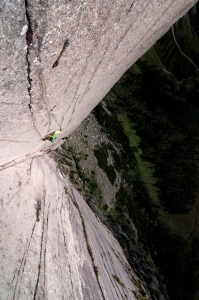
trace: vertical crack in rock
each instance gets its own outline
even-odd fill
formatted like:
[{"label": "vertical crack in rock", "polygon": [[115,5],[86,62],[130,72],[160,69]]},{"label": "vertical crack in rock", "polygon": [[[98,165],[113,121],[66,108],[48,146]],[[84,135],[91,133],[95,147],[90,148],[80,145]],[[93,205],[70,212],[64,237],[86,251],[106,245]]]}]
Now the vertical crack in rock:
[{"label": "vertical crack in rock", "polygon": [[41,271],[41,267],[42,257],[43,250],[44,234],[44,221],[43,219],[42,232],[41,240],[40,249],[40,255],[38,269],[38,274],[37,278],[34,292],[34,296],[33,298],[34,300],[36,299],[39,283]]},{"label": "vertical crack in rock", "polygon": [[72,190],[71,191],[71,192],[73,196],[74,197],[70,197],[73,203],[77,209],[79,213],[83,229],[83,231],[87,247],[88,252],[90,256],[93,268],[96,278],[97,281],[100,289],[103,300],[105,300],[105,297],[101,286],[99,281],[98,274],[98,268],[95,264],[93,253],[88,239],[88,235],[86,229],[84,218],[81,212],[78,204],[75,199],[75,197]]},{"label": "vertical crack in rock", "polygon": [[[16,275],[15,273],[12,282],[13,285],[16,276],[16,282],[14,286],[13,299],[15,299],[15,295],[17,298],[17,290],[18,292],[18,297],[19,299],[20,292],[20,288],[22,280],[23,274],[24,276],[24,271],[28,254],[28,253],[33,236],[36,224],[36,222],[35,220],[31,233],[31,235],[28,241],[27,242],[27,246],[26,244],[25,250],[23,254],[23,256],[21,260],[21,263]],[[9,296],[11,290],[10,289],[8,296]]]},{"label": "vertical crack in rock", "polygon": [[33,33],[31,24],[30,17],[28,10],[28,0],[25,0],[26,17],[28,22],[28,29],[26,34],[27,50],[26,56],[27,64],[27,79],[29,84],[28,89],[28,93],[30,100],[29,105],[28,105],[31,112],[31,115],[33,115],[32,109],[32,105],[31,100],[32,100],[31,93],[32,86],[31,71],[29,58],[30,52],[30,47],[32,43],[33,37]]},{"label": "vertical crack in rock", "polygon": [[29,102],[28,106],[30,110],[32,122],[32,124],[37,133],[42,137],[37,128],[36,127],[34,120],[34,116],[32,108],[32,94],[31,96],[32,87],[31,68],[30,60],[29,59],[30,53],[30,49],[32,45],[33,39],[33,33],[31,21],[29,11],[28,12],[29,7],[28,0],[25,0],[25,6],[26,16],[28,23],[28,29],[26,34],[27,50],[26,56],[27,66],[27,72],[28,88]]},{"label": "vertical crack in rock", "polygon": [[47,248],[47,244],[48,234],[47,236],[48,231],[49,217],[49,215],[50,203],[49,203],[47,211],[46,222],[46,230],[45,239],[44,243],[45,241],[44,254],[44,268],[43,266],[44,273],[43,278],[44,276],[43,289],[43,299],[45,299],[44,295],[45,297],[46,281],[46,256]]},{"label": "vertical crack in rock", "polygon": [[[31,64],[29,58],[30,54],[30,50],[33,43],[33,32],[31,18],[29,12],[29,5],[28,0],[25,0],[26,17],[28,22],[28,29],[26,34],[27,50],[26,56],[27,66],[27,78],[29,86],[28,87],[28,93],[30,101],[29,102],[28,106],[30,110],[32,121],[33,126],[37,133],[42,137],[35,124],[34,117],[34,115],[32,107],[32,93],[31,95],[32,89],[32,81],[33,81],[31,77]],[[39,81],[41,92],[41,98],[44,104],[47,113],[48,119],[48,123],[47,121],[48,127],[47,132],[49,132],[51,125],[51,114],[47,104],[44,98],[44,90],[42,82],[41,74],[41,70],[38,75],[39,77]],[[39,62],[40,60],[40,47],[38,44],[38,49]],[[58,124],[58,123],[54,115],[53,116],[54,118],[56,123]],[[36,35],[36,37],[39,42],[39,39]]]},{"label": "vertical crack in rock", "polygon": [[[39,258],[38,273],[35,288],[34,293],[33,300],[38,299],[36,298],[37,296],[38,290],[40,278],[42,265],[42,258],[44,263],[45,259],[45,254],[46,256],[45,245],[45,228],[46,230],[45,221],[45,203],[46,195],[46,191],[45,189],[43,196],[43,215],[42,232],[40,244],[40,253]],[[45,297],[45,292],[44,288],[45,284],[43,281],[43,300]],[[40,289],[42,290],[42,285],[40,285]],[[45,279],[45,274],[43,274],[43,275]],[[45,264],[44,265],[45,267]],[[45,273],[45,270],[44,271]]]},{"label": "vertical crack in rock", "polygon": [[89,254],[91,258],[92,263],[94,272],[96,276],[97,281],[102,295],[102,298],[105,300],[105,296],[104,296],[102,288],[99,281],[98,274],[98,267],[95,265],[93,253],[90,245],[88,239],[88,237],[85,224],[84,219],[80,211],[79,206],[77,206],[81,220],[83,228],[84,236],[85,236],[85,240],[87,245],[87,249]]},{"label": "vertical crack in rock", "polygon": [[[64,241],[64,245],[67,253],[68,250],[67,249],[66,237],[64,227],[64,222],[62,214],[62,211],[64,214],[64,193],[62,193],[62,198],[61,207],[59,213],[60,213],[61,227],[63,237]],[[72,299],[75,300],[74,296],[75,294],[75,290],[73,282],[72,273],[70,262],[69,260],[71,259],[67,258],[67,264],[68,264],[70,280],[72,292],[71,295]],[[67,190],[65,186],[64,188],[65,192],[65,194],[67,194]],[[70,202],[68,202],[69,208],[70,206]]]}]

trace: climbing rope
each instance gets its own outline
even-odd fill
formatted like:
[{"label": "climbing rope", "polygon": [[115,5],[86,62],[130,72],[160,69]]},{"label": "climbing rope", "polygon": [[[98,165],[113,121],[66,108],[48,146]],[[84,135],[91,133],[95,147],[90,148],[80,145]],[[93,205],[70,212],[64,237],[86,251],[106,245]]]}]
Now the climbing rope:
[{"label": "climbing rope", "polygon": [[178,49],[183,56],[193,65],[198,72],[199,72],[199,69],[196,65],[191,58],[184,53],[176,39],[175,33],[174,30],[174,24],[172,27],[172,32],[173,38]]},{"label": "climbing rope", "polygon": [[154,53],[158,59],[162,69],[165,73],[171,76],[177,84],[181,84],[182,82],[183,81],[178,81],[175,76],[172,72],[167,70],[163,64],[161,59],[155,50],[154,46],[153,49],[152,47]]}]

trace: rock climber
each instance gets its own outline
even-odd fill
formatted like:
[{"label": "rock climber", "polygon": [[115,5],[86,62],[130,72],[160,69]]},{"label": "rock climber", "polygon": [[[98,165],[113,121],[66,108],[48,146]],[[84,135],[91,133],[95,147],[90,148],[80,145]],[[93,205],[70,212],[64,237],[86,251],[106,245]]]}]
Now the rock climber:
[{"label": "rock climber", "polygon": [[49,140],[49,141],[53,142],[56,138],[56,133],[54,132],[50,135]]},{"label": "rock climber", "polygon": [[43,138],[44,142],[46,140],[48,140],[52,142],[56,139],[56,135],[62,133],[60,132],[62,131],[58,130],[56,131],[55,131],[47,135]]}]

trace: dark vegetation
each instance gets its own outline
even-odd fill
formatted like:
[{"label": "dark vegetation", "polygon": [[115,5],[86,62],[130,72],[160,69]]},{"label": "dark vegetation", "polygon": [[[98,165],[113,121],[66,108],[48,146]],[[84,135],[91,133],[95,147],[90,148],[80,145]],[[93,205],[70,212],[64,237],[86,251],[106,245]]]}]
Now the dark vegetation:
[{"label": "dark vegetation", "polygon": [[[197,300],[199,296],[198,292],[199,280],[199,254],[198,250],[199,242],[198,236],[193,232],[186,239],[182,236],[178,235],[175,231],[161,223],[158,217],[158,208],[151,203],[135,165],[136,161],[134,156],[136,149],[130,148],[128,138],[124,132],[122,125],[117,120],[117,114],[122,112],[126,113],[132,125],[140,139],[140,147],[144,160],[152,163],[154,176],[157,180],[158,194],[162,208],[170,214],[183,215],[190,213],[198,196],[198,177],[199,107],[199,76],[192,64],[182,56],[174,42],[170,31],[140,60],[124,75],[107,96],[105,100],[108,108],[112,115],[107,114],[100,104],[95,110],[95,114],[98,120],[108,134],[110,138],[122,144],[124,149],[119,158],[115,152],[116,168],[125,171],[124,182],[116,196],[115,218],[129,237],[133,239],[132,232],[127,222],[124,221],[124,214],[126,210],[135,224],[139,234],[139,243],[142,243],[157,265],[164,277],[169,295],[169,299],[182,300]],[[185,52],[198,64],[198,47],[199,41],[196,34],[190,24],[187,16],[175,25],[176,38]],[[129,257],[131,265],[136,263]],[[132,246],[127,246],[130,254]],[[100,153],[95,153],[100,159]],[[106,165],[101,167],[106,170]],[[194,22],[198,24],[195,17]]]},{"label": "dark vegetation", "polygon": [[165,208],[171,213],[186,213],[192,208],[198,187],[198,173],[197,158],[199,130],[198,124],[199,116],[199,108],[193,102],[189,92],[185,95],[184,90],[170,83],[168,79],[162,75],[160,71],[153,69],[146,64],[141,63],[143,72],[135,76],[131,70],[126,75],[115,88],[113,92],[117,95],[117,105],[123,109],[134,124],[137,133],[141,138],[140,146],[142,150],[144,160],[154,163],[155,169],[154,177],[158,178],[159,196]]},{"label": "dark vegetation", "polygon": [[74,166],[72,172],[71,170],[69,176],[71,180],[71,172],[75,173],[81,181],[82,189],[83,187],[87,189],[91,195],[93,195],[98,202],[99,206],[101,205],[102,199],[101,191],[98,186],[94,172],[87,173],[82,169],[80,161],[80,157],[77,156],[73,148],[71,147],[70,146],[67,150],[71,155],[75,163],[75,169]]},{"label": "dark vegetation", "polygon": [[98,161],[98,164],[101,169],[106,173],[111,183],[114,184],[116,178],[116,174],[114,169],[113,166],[108,164],[108,154],[106,146],[102,144],[101,147],[96,148],[98,149],[94,149],[94,153]]},{"label": "dark vegetation", "polygon": [[[105,170],[106,170],[107,156],[103,153],[110,151],[115,162],[114,167],[121,175],[121,182],[119,190],[116,194],[115,204],[114,209],[106,209],[105,213],[107,217],[107,221],[106,224],[116,237],[120,243],[129,262],[134,270],[142,281],[145,282],[145,286],[150,293],[152,300],[161,299],[160,294],[166,295],[167,294],[162,276],[161,276],[151,260],[150,251],[148,247],[143,248],[143,246],[146,242],[147,232],[150,231],[150,223],[155,217],[148,197],[140,179],[134,156],[134,150],[130,148],[128,139],[125,134],[120,123],[117,120],[117,115],[114,104],[108,106],[112,114],[113,115],[108,114],[104,109],[102,104],[100,104],[95,108],[94,113],[99,122],[103,125],[102,129],[109,137],[110,141],[116,142],[122,146],[120,153],[116,152],[110,143],[97,148],[98,158],[100,153],[100,159],[101,163],[98,162],[99,166]],[[136,228],[139,233],[139,240],[131,225],[126,217],[126,212],[135,225],[136,223]],[[107,95],[107,100],[111,101],[111,95]],[[159,284],[152,282],[158,278]],[[155,226],[157,226],[155,221]]]},{"label": "dark vegetation", "polygon": [[[160,294],[164,294],[166,298],[173,300],[199,300],[198,288],[199,284],[199,234],[194,232],[197,221],[192,222],[184,237],[182,229],[180,235],[167,221],[171,218],[183,217],[179,223],[186,228],[183,223],[186,216],[190,216],[198,200],[198,154],[199,130],[198,126],[199,116],[199,74],[194,66],[180,52],[174,41],[171,30],[166,35],[133,66],[120,80],[105,98],[107,109],[101,104],[96,107],[94,114],[111,141],[121,145],[120,152],[114,150],[112,143],[104,143],[95,147],[94,153],[98,161],[98,165],[106,174],[112,185],[116,185],[116,171],[121,174],[121,183],[115,198],[115,207],[110,209],[103,201],[102,195],[94,172],[87,172],[81,168],[81,159],[72,148],[67,149],[75,162],[69,173],[72,182],[76,184],[78,189],[82,191],[89,204],[93,209],[97,202],[98,211],[103,212],[104,222],[114,234],[123,248],[129,262],[150,293],[152,300],[162,299]],[[175,37],[185,53],[199,66],[199,60],[198,52],[199,46],[199,40],[189,22],[187,16],[174,26]],[[149,186],[156,184],[157,197],[160,203],[154,203],[150,197]],[[139,164],[147,174],[149,167],[151,175],[149,182],[144,181]],[[122,122],[118,120],[118,114],[127,116]],[[109,164],[110,152],[115,164]],[[194,15],[193,23],[198,25],[198,18]],[[96,278],[99,270],[95,266]],[[151,162],[147,166],[142,162]],[[157,277],[161,285],[156,284]],[[198,215],[194,213],[196,220]],[[135,224],[136,230],[131,224]],[[130,138],[134,139],[132,144]]]},{"label": "dark vegetation", "polygon": [[[158,270],[152,262],[148,251],[146,252],[142,246],[142,237],[138,242],[136,230],[132,224],[133,222],[126,218],[128,212],[133,215],[132,219],[137,219],[141,223],[139,215],[139,208],[135,201],[143,203],[143,208],[147,206],[148,197],[138,197],[139,191],[139,187],[133,186],[133,177],[137,175],[136,166],[133,157],[133,152],[128,144],[128,140],[123,132],[120,124],[115,124],[115,120],[110,116],[106,118],[106,114],[101,106],[96,109],[99,119],[102,115],[105,122],[103,127],[106,132],[111,132],[111,128],[118,128],[117,132],[113,133],[114,137],[114,141],[116,141],[120,144],[124,144],[125,151],[121,148],[119,152],[113,147],[112,143],[102,143],[96,147],[95,154],[98,159],[98,164],[104,171],[112,184],[115,185],[116,171],[121,172],[128,175],[122,176],[122,183],[116,196],[116,205],[115,209],[110,209],[108,205],[103,201],[102,194],[94,171],[82,168],[80,160],[86,156],[75,152],[74,146],[67,146],[67,142],[61,146],[57,156],[58,161],[62,166],[62,172],[64,172],[64,166],[68,164],[70,171],[67,167],[67,173],[72,183],[83,195],[89,205],[114,235],[120,243],[132,267],[150,294],[152,300],[161,299],[160,295],[166,293],[164,285],[157,282],[156,277],[161,282],[163,278],[159,277]],[[110,152],[114,162],[114,166],[108,159]],[[140,285],[140,293],[144,295],[144,291]],[[106,127],[106,121],[109,121],[109,128]],[[98,276],[97,266],[95,269],[96,276]],[[143,216],[146,210],[142,209]],[[138,282],[134,283],[138,286]],[[64,155],[63,151],[66,151]]]}]

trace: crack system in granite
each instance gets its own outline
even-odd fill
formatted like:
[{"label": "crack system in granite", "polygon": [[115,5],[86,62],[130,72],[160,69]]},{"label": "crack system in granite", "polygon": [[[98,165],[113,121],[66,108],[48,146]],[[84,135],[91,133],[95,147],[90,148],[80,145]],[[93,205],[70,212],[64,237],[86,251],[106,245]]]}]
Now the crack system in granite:
[{"label": "crack system in granite", "polygon": [[28,0],[24,0],[25,5],[25,9],[26,17],[28,24],[28,28],[26,34],[27,50],[26,54],[27,68],[27,72],[28,88],[29,102],[28,106],[30,111],[32,122],[32,124],[36,132],[42,137],[35,124],[34,119],[34,115],[32,107],[32,93],[31,95],[32,89],[32,81],[33,81],[31,77],[31,64],[29,59],[30,53],[30,49],[32,45],[33,41],[33,33],[31,21],[30,16],[28,9],[29,9],[29,5]]}]

